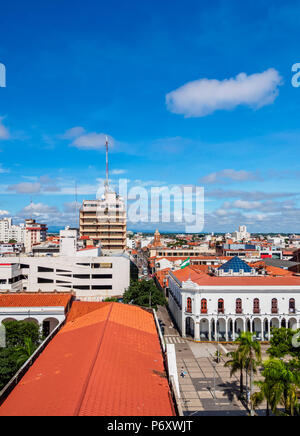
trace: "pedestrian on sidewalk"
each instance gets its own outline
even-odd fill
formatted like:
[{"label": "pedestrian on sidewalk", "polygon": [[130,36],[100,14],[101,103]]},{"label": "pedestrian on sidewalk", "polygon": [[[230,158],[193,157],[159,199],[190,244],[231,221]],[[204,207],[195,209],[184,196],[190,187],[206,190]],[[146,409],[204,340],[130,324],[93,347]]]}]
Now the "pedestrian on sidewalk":
[{"label": "pedestrian on sidewalk", "polygon": [[184,378],[186,374],[186,372],[185,372],[183,367],[182,367],[180,375],[183,379]]}]

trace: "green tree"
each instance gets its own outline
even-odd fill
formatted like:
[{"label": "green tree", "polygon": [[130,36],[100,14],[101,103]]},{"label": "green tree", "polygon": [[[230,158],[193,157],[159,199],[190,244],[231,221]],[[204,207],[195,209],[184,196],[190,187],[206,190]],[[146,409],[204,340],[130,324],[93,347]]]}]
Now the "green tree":
[{"label": "green tree", "polygon": [[10,348],[19,346],[23,346],[26,338],[31,338],[33,345],[39,345],[41,341],[41,335],[39,326],[35,323],[22,321],[9,321],[4,323],[6,330],[6,339],[7,347]]},{"label": "green tree", "polygon": [[[247,364],[247,371],[250,372],[250,391],[252,391],[253,379],[253,375],[256,370],[257,365],[261,362],[261,346],[259,342],[253,339],[253,333],[249,332],[242,332],[238,339],[235,341],[238,345],[238,353],[240,354],[240,358]],[[253,412],[252,408],[253,404],[251,402],[251,413]]]},{"label": "green tree", "polygon": [[39,326],[33,323],[21,321],[9,321],[4,323],[6,330],[6,348],[0,349],[0,391],[5,386],[23,364],[26,361],[39,345],[41,341],[41,336]]},{"label": "green tree", "polygon": [[19,368],[19,366],[16,360],[15,351],[14,349],[10,348],[4,348],[0,349],[0,389],[1,391],[10,380],[12,378]]},{"label": "green tree", "polygon": [[116,298],[107,298],[103,301],[106,302],[118,302],[118,299]]},{"label": "green tree", "polygon": [[37,349],[37,345],[33,344],[32,339],[30,338],[25,338],[24,341],[24,345],[16,347],[15,350],[15,355],[16,361],[19,366],[22,366],[30,357],[35,351]]},{"label": "green tree", "polygon": [[126,304],[132,304],[144,307],[151,307],[156,309],[158,305],[166,305],[166,300],[163,294],[155,285],[154,280],[143,280],[141,281],[132,281],[129,287],[126,291],[123,296],[123,302]]},{"label": "green tree", "polygon": [[272,328],[272,336],[270,342],[270,347],[267,352],[271,357],[278,358],[283,358],[288,355],[300,358],[300,347],[297,348],[293,347],[292,340],[295,334],[300,332],[300,330],[295,331],[291,329],[285,328]]},{"label": "green tree", "polygon": [[230,377],[234,376],[238,371],[240,375],[240,393],[242,397],[244,391],[243,372],[245,368],[245,360],[241,355],[238,350],[237,350],[227,354],[227,356],[231,359],[226,362],[224,366],[228,368],[230,368]]},{"label": "green tree", "polygon": [[297,391],[300,385],[299,369],[297,367],[300,365],[295,361],[285,362],[281,359],[275,358],[271,358],[263,364],[264,368],[262,374],[265,380],[254,383],[260,388],[260,391],[252,395],[253,406],[256,407],[266,399],[267,407],[266,413],[269,417],[269,408],[276,415],[280,414],[278,407],[280,404],[284,406],[286,415],[293,416],[298,407]]}]

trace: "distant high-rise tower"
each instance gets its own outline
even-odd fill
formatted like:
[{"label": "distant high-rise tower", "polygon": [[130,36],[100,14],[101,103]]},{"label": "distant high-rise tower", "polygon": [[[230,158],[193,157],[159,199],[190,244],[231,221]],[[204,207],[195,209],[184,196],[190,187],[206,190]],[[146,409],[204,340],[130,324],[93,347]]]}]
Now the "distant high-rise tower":
[{"label": "distant high-rise tower", "polygon": [[94,240],[96,244],[100,243],[103,251],[116,252],[124,251],[126,247],[126,238],[127,222],[125,204],[122,198],[115,192],[110,189],[109,184],[108,146],[108,138],[106,138],[106,171],[105,188],[103,196],[99,199],[95,200],[84,200],[80,212],[80,236],[89,238],[90,240]]}]

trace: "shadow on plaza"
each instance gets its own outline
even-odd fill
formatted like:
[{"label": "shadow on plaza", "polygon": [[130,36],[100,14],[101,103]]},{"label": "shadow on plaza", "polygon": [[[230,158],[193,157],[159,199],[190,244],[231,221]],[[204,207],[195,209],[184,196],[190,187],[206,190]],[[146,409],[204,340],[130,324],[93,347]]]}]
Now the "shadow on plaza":
[{"label": "shadow on plaza", "polygon": [[233,382],[229,382],[218,384],[218,387],[221,388],[221,389],[223,393],[223,397],[225,397],[227,398],[229,402],[233,402],[235,400],[241,400],[241,396],[239,383],[236,381],[231,381]]}]

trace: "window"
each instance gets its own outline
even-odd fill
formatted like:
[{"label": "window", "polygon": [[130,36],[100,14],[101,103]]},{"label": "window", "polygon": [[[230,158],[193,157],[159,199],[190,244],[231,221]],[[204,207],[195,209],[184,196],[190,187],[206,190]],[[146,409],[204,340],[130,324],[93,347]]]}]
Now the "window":
[{"label": "window", "polygon": [[207,314],[207,301],[206,299],[202,299],[201,304],[201,313],[203,314]]},{"label": "window", "polygon": [[289,312],[292,313],[296,313],[295,302],[295,298],[294,300],[293,298],[289,300]]},{"label": "window", "polygon": [[242,312],[242,301],[241,299],[237,299],[236,302],[236,314],[242,314],[243,310]]},{"label": "window", "polygon": [[92,286],[91,289],[94,290],[112,290],[112,286],[110,285],[95,285],[97,286]]},{"label": "window", "polygon": [[277,314],[278,312],[278,303],[277,299],[273,298],[275,299],[272,299],[272,314]]},{"label": "window", "polygon": [[253,313],[255,314],[259,314],[260,312],[260,301],[257,297],[255,300],[254,298],[253,305]]},{"label": "window", "polygon": [[49,283],[54,283],[54,280],[43,278],[38,278],[38,283],[42,284],[43,283],[47,284],[45,283],[51,284]]},{"label": "window", "polygon": [[73,278],[82,279],[90,279],[90,275],[80,274],[75,274],[74,273]]},{"label": "window", "polygon": [[38,268],[38,272],[54,272],[53,268],[41,267],[40,265]]},{"label": "window", "polygon": [[188,313],[192,313],[192,302],[191,298],[188,298],[187,301],[187,311]]},{"label": "window", "polygon": [[112,279],[112,275],[110,274],[101,274],[103,275],[99,274],[101,275],[92,275],[92,279]]},{"label": "window", "polygon": [[223,313],[224,315],[224,301],[223,299],[219,299],[218,302],[218,313]]},{"label": "window", "polygon": [[75,286],[72,288],[79,290],[90,290],[90,286]]}]

